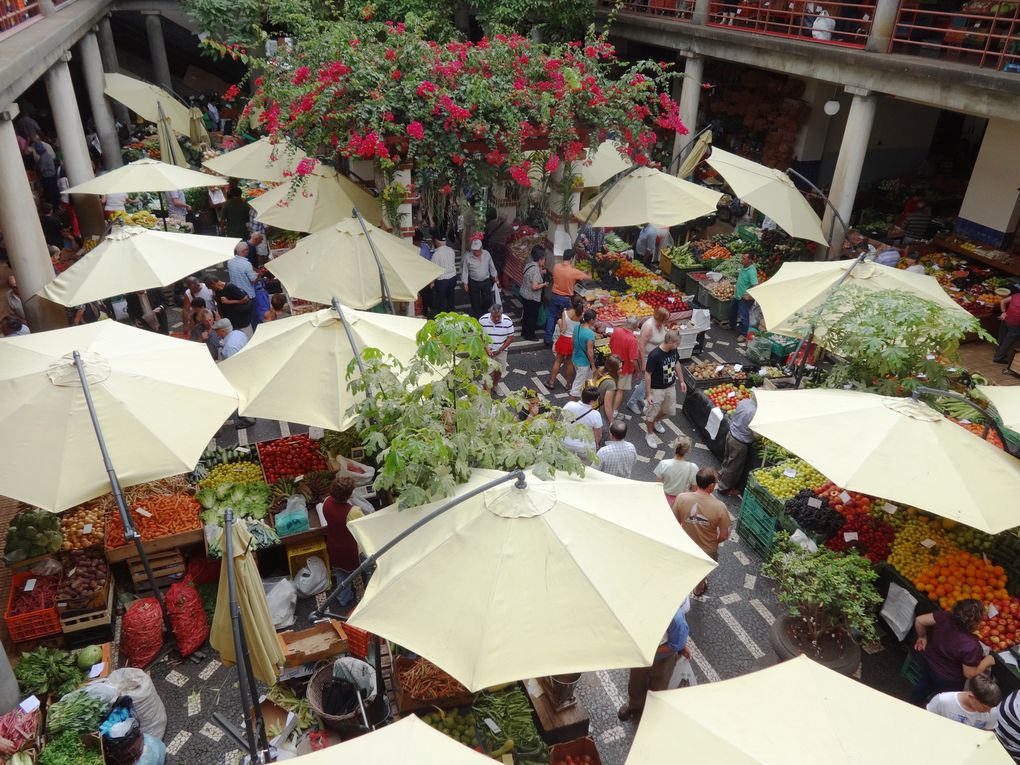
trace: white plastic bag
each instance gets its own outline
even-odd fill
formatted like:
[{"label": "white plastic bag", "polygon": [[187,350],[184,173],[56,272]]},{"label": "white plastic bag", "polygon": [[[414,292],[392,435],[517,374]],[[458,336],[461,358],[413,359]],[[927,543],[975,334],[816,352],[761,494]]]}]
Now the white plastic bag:
[{"label": "white plastic bag", "polygon": [[336,456],[334,459],[337,466],[336,477],[341,478],[345,477],[350,478],[354,481],[356,487],[370,484],[374,479],[375,471],[372,467],[343,456]]},{"label": "white plastic bag", "polygon": [[270,615],[276,630],[288,628],[294,623],[297,600],[297,592],[292,582],[286,577],[263,579],[263,583]]},{"label": "white plastic bag", "polygon": [[115,686],[105,681],[96,681],[85,686],[84,689],[87,694],[103,702],[109,707],[113,706],[121,694]]},{"label": "white plastic bag", "polygon": [[311,597],[325,590],[329,583],[329,574],[323,561],[315,555],[307,559],[304,566],[299,570],[294,579],[294,587],[299,597]]},{"label": "white plastic bag", "polygon": [[161,740],[165,732],[167,719],[165,707],[154,686],[147,672],[136,668],[124,668],[115,670],[106,678],[106,682],[116,688],[120,695],[131,696],[133,704],[133,709],[143,732]]},{"label": "white plastic bag", "polygon": [[296,494],[289,497],[287,503],[285,510],[286,513],[299,512],[307,512],[307,507],[306,500],[304,496],[300,494]]},{"label": "white plastic bag", "polygon": [[692,666],[691,661],[684,656],[680,656],[677,662],[668,686],[669,689],[688,687],[697,685],[697,679]]}]

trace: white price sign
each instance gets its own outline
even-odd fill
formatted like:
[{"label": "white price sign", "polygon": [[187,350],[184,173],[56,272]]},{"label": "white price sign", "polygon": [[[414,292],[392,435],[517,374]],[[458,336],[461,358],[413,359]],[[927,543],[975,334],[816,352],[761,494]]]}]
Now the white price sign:
[{"label": "white price sign", "polygon": [[736,364],[734,365],[733,366],[733,371],[737,373],[741,372],[743,367],[742,364]]},{"label": "white price sign", "polygon": [[896,513],[898,509],[894,504],[889,503],[885,503],[883,507],[884,512],[891,515]]},{"label": "white price sign", "polygon": [[807,503],[809,507],[815,508],[817,509],[822,507],[822,503],[821,498],[813,497],[808,499]]},{"label": "white price sign", "polygon": [[726,366],[721,364],[716,367],[715,372],[716,373],[718,373],[722,371],[725,367]]},{"label": "white price sign", "polygon": [[989,618],[993,618],[998,615],[999,611],[994,605],[995,604],[990,604],[987,610],[987,614]]},{"label": "white price sign", "polygon": [[848,542],[859,540],[859,536],[857,532],[845,532],[843,536],[845,541]]},{"label": "white price sign", "polygon": [[936,544],[935,540],[926,539],[921,541],[921,545],[929,549],[933,548]]},{"label": "white price sign", "polygon": [[36,585],[37,581],[34,577],[25,582],[23,590],[25,592],[32,592]]},{"label": "white price sign", "polygon": [[845,490],[838,495],[840,500],[845,504],[851,502],[851,497],[848,492]]},{"label": "white price sign", "polygon": [[736,393],[735,391],[731,391],[727,393],[727,398],[730,399],[735,398],[737,394]]},{"label": "white price sign", "polygon": [[793,469],[786,469],[783,473],[784,476],[791,478],[797,477],[797,471]]},{"label": "white price sign", "polygon": [[93,525],[90,523],[83,525],[82,534],[87,535],[92,533],[93,529]]},{"label": "white price sign", "polygon": [[135,508],[135,512],[142,516],[147,518],[151,518],[152,514],[148,511],[141,507]]}]

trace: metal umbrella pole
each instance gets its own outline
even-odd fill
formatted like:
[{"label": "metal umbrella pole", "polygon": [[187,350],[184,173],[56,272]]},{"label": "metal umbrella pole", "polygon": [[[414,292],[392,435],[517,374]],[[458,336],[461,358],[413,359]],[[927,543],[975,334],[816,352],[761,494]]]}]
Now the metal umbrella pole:
[{"label": "metal umbrella pole", "polygon": [[364,220],[357,208],[352,209],[352,215],[359,223],[365,235],[378,268],[383,299],[386,303],[391,314],[396,314],[395,310],[393,300],[385,274],[381,259]]},{"label": "metal umbrella pole", "polygon": [[924,386],[919,386],[913,390],[911,396],[913,400],[919,401],[922,395],[930,395],[949,398],[966,404],[987,419],[981,439],[986,440],[989,430],[993,428],[999,436],[1005,451],[1014,456],[1018,456],[1009,450],[1008,442],[1002,428],[986,410],[964,395],[952,391]]},{"label": "metal umbrella pole", "polygon": [[366,370],[355,338],[351,330],[341,306],[337,298],[333,297],[331,301],[331,305],[338,315],[350,343],[363,379],[365,378]]},{"label": "metal umbrella pole", "polygon": [[[822,192],[820,188],[804,176],[791,168],[787,168],[786,174],[803,182],[813,191],[820,196],[828,207],[832,210],[834,217],[838,220],[842,227],[843,235],[839,244],[838,253],[842,253],[843,246],[849,227],[836,207],[832,204],[827,195]],[[831,240],[829,245],[830,249],[834,244]],[[829,231],[831,239],[831,230]]]},{"label": "metal umbrella pole", "polygon": [[374,568],[376,561],[400,542],[431,521],[469,499],[482,493],[512,480],[516,481],[515,488],[523,489],[527,486],[523,470],[516,469],[501,477],[488,482],[445,503],[383,545],[342,581],[319,607],[311,613],[311,620],[326,618],[345,620],[347,616],[327,610],[331,603],[361,574]]}]

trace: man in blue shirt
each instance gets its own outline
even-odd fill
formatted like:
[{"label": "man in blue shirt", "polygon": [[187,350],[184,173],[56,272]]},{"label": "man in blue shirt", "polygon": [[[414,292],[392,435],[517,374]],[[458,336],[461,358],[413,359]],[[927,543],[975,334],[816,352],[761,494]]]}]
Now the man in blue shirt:
[{"label": "man in blue shirt", "polygon": [[680,655],[690,659],[690,651],[687,645],[689,628],[684,615],[686,600],[671,621],[657,649],[651,666],[634,668],[630,670],[628,685],[628,700],[618,711],[619,720],[625,721],[642,714],[647,692],[666,690]]},{"label": "man in blue shirt", "polygon": [[756,413],[757,403],[752,392],[752,397],[740,401],[729,419],[729,430],[726,438],[724,460],[718,482],[718,491],[733,496],[740,496],[739,486],[743,482],[746,464],[754,438],[750,425]]}]

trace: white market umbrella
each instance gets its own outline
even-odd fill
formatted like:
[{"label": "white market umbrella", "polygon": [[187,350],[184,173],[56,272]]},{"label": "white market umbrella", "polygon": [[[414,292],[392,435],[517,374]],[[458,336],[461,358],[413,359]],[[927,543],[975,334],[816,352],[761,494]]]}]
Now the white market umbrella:
[{"label": "white market umbrella", "polygon": [[65,306],[75,306],[117,295],[171,284],[185,277],[224,262],[233,256],[233,250],[239,240],[222,237],[162,232],[135,226],[117,227],[101,243],[68,269],[47,284],[39,294],[52,301]]},{"label": "white market umbrella", "polygon": [[586,205],[578,214],[579,218],[584,219],[594,212],[597,217],[590,224],[595,227],[639,226],[649,222],[661,227],[677,225],[715,212],[722,194],[651,168],[641,168],[630,173],[604,194]]},{"label": "white market umbrella", "polygon": [[105,80],[105,94],[122,104],[149,122],[158,123],[162,117],[159,112],[160,106],[168,119],[173,131],[182,135],[189,135],[190,127],[190,115],[189,108],[170,93],[159,86],[119,73],[106,72],[104,76]]},{"label": "white market umbrella", "polygon": [[[256,141],[214,158],[203,162],[205,167],[223,176],[266,182],[282,183],[289,180],[300,161],[308,156],[305,152],[285,141],[274,142],[267,136]],[[342,216],[350,213],[346,211]]]},{"label": "white market umbrella", "polygon": [[[562,476],[545,482],[528,473],[523,489],[510,481],[473,495],[416,530],[377,560],[377,569],[350,620],[353,625],[389,639],[429,659],[473,691],[507,681],[553,674],[650,665],[661,638],[684,598],[715,566],[678,525],[656,484],[616,478],[589,469],[586,479]],[[350,524],[362,550],[370,555],[450,500],[399,511],[394,505]],[[456,487],[454,497],[465,497],[492,481],[508,477],[504,472],[476,469],[469,481]]]},{"label": "white market umbrella", "polygon": [[357,208],[367,221],[375,225],[381,225],[382,209],[378,200],[351,180],[327,167],[321,167],[303,178],[299,184],[284,183],[252,200],[250,204],[260,222],[292,231],[314,232],[333,225],[342,219],[352,215],[352,209]]},{"label": "white market umbrella", "polygon": [[580,172],[585,187],[598,187],[611,178],[631,167],[632,163],[619,152],[619,144],[611,140],[606,140],[597,147],[594,151],[590,149],[586,152],[586,159],[581,163]]},{"label": "white market umbrella", "polygon": [[721,765],[886,765],[1009,765],[1013,762],[992,731],[982,731],[916,707],[821,666],[803,655],[775,666],[723,681],[681,689],[650,692],[625,765],[659,765],[690,760]]},{"label": "white market umbrella", "polygon": [[757,411],[750,427],[798,456],[843,488],[900,503],[994,534],[1020,525],[1020,461],[953,422],[922,402],[856,391],[823,389],[775,391],[757,390]]},{"label": "white market umbrella", "polygon": [[762,212],[792,237],[816,242],[822,245],[827,245],[818,216],[787,174],[719,148],[714,147],[706,160],[725,180],[738,198]]},{"label": "white market umbrella", "polygon": [[991,402],[1006,428],[1020,432],[1020,386],[1000,386],[980,385],[976,389]]},{"label": "white market umbrella", "polygon": [[97,194],[145,192],[166,192],[197,187],[222,186],[229,184],[227,179],[149,158],[143,158],[116,169],[105,173],[67,190],[68,194]]},{"label": "white market umbrella", "polygon": [[0,431],[5,432],[10,452],[0,464],[0,493],[51,511],[60,511],[109,492],[111,487],[72,356],[73,351],[79,352],[114,469],[122,485],[129,486],[191,471],[214,434],[237,405],[237,396],[217,368],[204,344],[171,338],[110,320],[0,340]]}]

